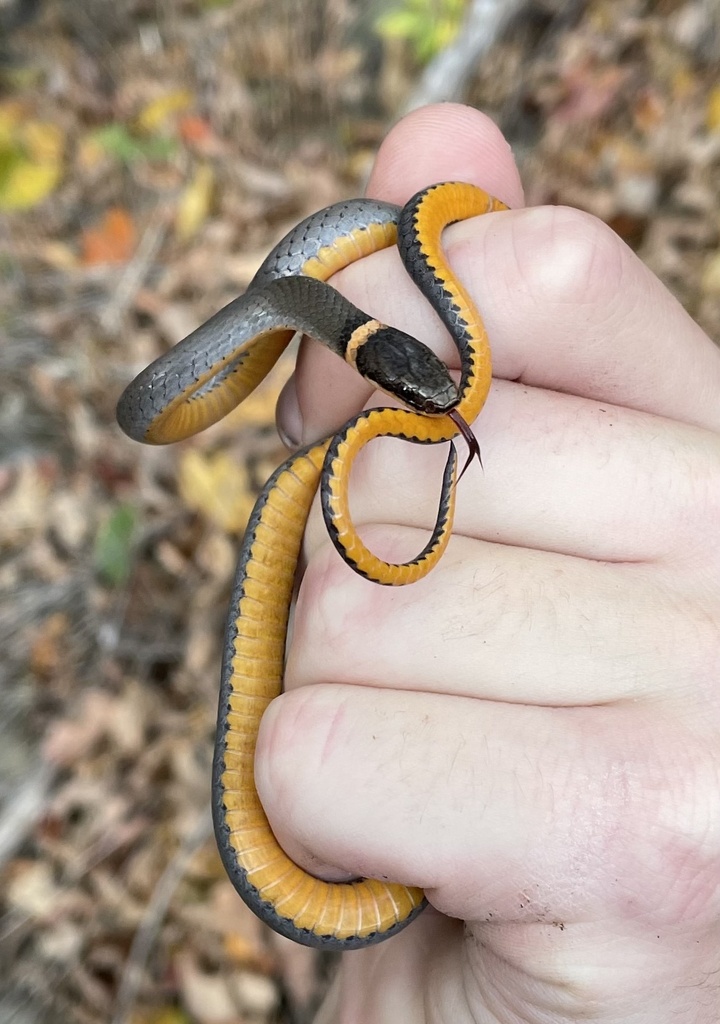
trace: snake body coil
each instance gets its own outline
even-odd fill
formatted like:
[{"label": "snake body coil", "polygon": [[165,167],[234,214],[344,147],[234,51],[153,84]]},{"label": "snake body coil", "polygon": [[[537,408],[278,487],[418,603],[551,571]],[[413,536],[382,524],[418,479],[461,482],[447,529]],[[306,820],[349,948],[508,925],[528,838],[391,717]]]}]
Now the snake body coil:
[{"label": "snake body coil", "polygon": [[[380,560],[364,545],[351,521],[347,482],[354,457],[373,437],[392,436],[417,443],[452,441],[460,429],[466,437],[486,398],[491,378],[490,348],[481,317],[448,266],[441,245],[442,230],[455,221],[507,208],[481,190],[463,183],[445,183],[422,190],[402,208],[364,199],[338,204],[307,218],[284,238],[262,264],[248,290],[142,372],[125,390],[118,405],[118,423],[132,439],[160,445],[188,437],[228,414],[263,379],[297,331],[312,335],[352,365],[375,386],[402,401],[407,408],[373,408],[354,417],[337,433],[292,455],[270,478],[257,501],[246,530],[233,591],[225,639],[213,775],[213,815],[219,851],[233,884],[251,908],[276,931],[306,945],[339,949],[359,948],[384,939],[406,926],[424,907],[423,891],[412,886],[365,879],[342,883],[327,883],[300,869],[283,851],[272,833],[254,784],[254,756],[259,723],[266,706],[282,691],[286,634],[296,568],[309,509],[319,482],[323,512],[332,542],[348,565],[365,577],[383,585],[400,585],[420,579],[436,564],[449,542],[454,506],[457,455],[450,445],[436,525],[425,549],[413,560],[397,565]],[[396,242],[407,271],[446,325],[461,355],[461,379],[457,387],[442,362],[424,345],[400,331],[376,322],[324,283],[332,274],[362,257]]]}]

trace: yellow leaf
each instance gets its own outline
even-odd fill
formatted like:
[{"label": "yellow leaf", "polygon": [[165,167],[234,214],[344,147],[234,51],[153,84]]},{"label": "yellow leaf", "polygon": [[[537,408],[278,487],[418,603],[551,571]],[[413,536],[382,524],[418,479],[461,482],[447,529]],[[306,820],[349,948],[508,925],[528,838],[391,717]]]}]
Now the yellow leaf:
[{"label": "yellow leaf", "polygon": [[62,131],[51,123],[35,121],[23,121],[17,108],[9,104],[0,108],[0,209],[7,210],[27,209],[43,201],[56,186],[61,176],[64,139]]},{"label": "yellow leaf", "polygon": [[26,160],[20,160],[0,185],[0,210],[20,210],[30,208],[42,202],[55,189],[60,176],[61,166],[36,165]]},{"label": "yellow leaf", "polygon": [[720,250],[709,256],[704,267],[701,279],[701,289],[703,294],[710,295],[720,296]]},{"label": "yellow leaf", "polygon": [[193,95],[189,90],[181,89],[166,94],[148,103],[137,118],[137,125],[140,130],[150,133],[155,132],[162,128],[165,124],[174,114],[186,111],[194,101]]},{"label": "yellow leaf", "polygon": [[720,86],[715,86],[711,91],[708,100],[706,112],[706,122],[708,130],[712,132],[720,132]]},{"label": "yellow leaf", "polygon": [[222,529],[231,532],[239,532],[244,528],[255,501],[250,492],[247,472],[244,466],[238,464],[225,452],[207,455],[191,449],[183,453],[179,467],[178,486],[181,497],[187,507],[200,513]]},{"label": "yellow leaf", "polygon": [[186,187],[180,199],[175,220],[175,230],[179,239],[185,241],[192,237],[199,229],[208,217],[211,205],[214,187],[214,176],[212,168],[204,164],[199,166],[193,178]]}]

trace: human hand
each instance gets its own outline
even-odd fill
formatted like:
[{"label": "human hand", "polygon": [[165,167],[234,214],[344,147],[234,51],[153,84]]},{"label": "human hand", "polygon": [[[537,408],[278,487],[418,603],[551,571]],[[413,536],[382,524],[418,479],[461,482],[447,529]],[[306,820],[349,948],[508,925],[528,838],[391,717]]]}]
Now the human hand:
[{"label": "human hand", "polygon": [[[470,470],[460,484],[454,537],[437,570],[417,585],[392,590],[362,580],[343,564],[316,521],[308,532],[306,570],[299,593],[284,693],[265,714],[258,743],[256,781],[273,828],[288,852],[313,872],[330,863],[352,875],[383,877],[424,888],[432,907],[403,933],[381,945],[346,955],[321,1020],[341,1024],[597,1021],[709,1024],[718,1020],[720,960],[720,353],[647,269],[603,224],[576,210],[546,208],[497,214],[456,225],[445,233],[449,260],[471,291],[489,331],[497,380],[476,425],[486,471]],[[369,192],[400,204],[427,183],[458,178],[476,183],[515,208],[522,204],[518,174],[496,128],[476,111],[445,105],[418,111],[394,128],[380,152]],[[444,452],[383,440],[373,444],[353,470],[353,516],[372,548],[386,557],[408,557],[422,547],[434,520]],[[366,385],[325,352],[308,345],[280,411],[285,430],[299,442],[323,436],[369,399]],[[336,274],[332,283],[373,316],[412,332],[457,366],[453,347],[389,250]]]}]

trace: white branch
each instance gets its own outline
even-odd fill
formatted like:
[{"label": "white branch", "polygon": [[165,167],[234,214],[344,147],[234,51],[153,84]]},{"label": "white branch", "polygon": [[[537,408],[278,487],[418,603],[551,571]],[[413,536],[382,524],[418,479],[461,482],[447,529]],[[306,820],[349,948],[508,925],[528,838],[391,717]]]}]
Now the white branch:
[{"label": "white branch", "polygon": [[453,42],[434,58],[425,70],[419,82],[405,105],[404,113],[430,103],[461,99],[466,84],[481,57],[490,50],[511,18],[526,4],[529,0],[473,0],[466,15],[465,20]]}]

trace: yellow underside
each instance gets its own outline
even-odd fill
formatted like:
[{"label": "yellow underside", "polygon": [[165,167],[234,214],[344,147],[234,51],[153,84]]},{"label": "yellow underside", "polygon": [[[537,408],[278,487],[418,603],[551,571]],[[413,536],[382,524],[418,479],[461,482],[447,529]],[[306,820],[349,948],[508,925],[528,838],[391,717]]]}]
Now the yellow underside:
[{"label": "yellow underside", "polygon": [[370,578],[385,585],[399,586],[416,582],[424,577],[436,566],[446,549],[451,535],[455,501],[455,479],[451,483],[450,498],[446,522],[431,551],[425,553],[421,560],[414,560],[404,563],[389,563],[376,556],[362,541],[352,521],[349,499],[349,480],[354,460],[365,445],[379,436],[415,437],[424,442],[437,442],[449,440],[458,430],[448,417],[428,417],[397,409],[382,409],[370,413],[368,417],[361,420],[340,445],[331,465],[325,485],[328,489],[330,507],[338,541],[348,561],[355,564],[359,570]]},{"label": "yellow underside", "polygon": [[[145,435],[144,442],[152,444],[166,444],[185,439],[218,422],[241,403],[267,375],[294,336],[294,331],[278,330],[255,337],[220,361],[214,364],[168,404],[152,422]],[[237,368],[223,379],[222,384],[208,389],[201,395],[196,394],[229,364],[239,357],[240,362]]]},{"label": "yellow underside", "polygon": [[271,830],[254,785],[254,756],[260,720],[270,701],[282,691],[285,641],[294,574],[307,517],[329,442],[322,442],[282,473],[268,497],[252,546],[244,595],[237,610],[235,648],[226,735],[225,770],[222,776],[224,816],[237,862],[261,897],[296,927],[339,940],[386,931],[406,918],[423,900],[420,889],[371,880],[333,884],[318,880],[297,866],[281,849]]},{"label": "yellow underside", "polygon": [[[424,900],[421,889],[371,880],[333,884],[316,879],[293,863],[276,842],[254,786],[254,761],[259,722],[267,706],[282,690],[286,633],[295,572],[303,533],[328,446],[328,440],[299,456],[281,473],[268,495],[250,549],[243,595],[235,612],[236,634],[226,729],[225,768],[221,778],[222,799],[231,848],[238,864],[263,901],[298,929],[338,940],[360,938],[384,932],[406,919]],[[450,440],[458,430],[448,417],[425,417],[399,410],[379,411],[362,419],[339,448],[328,475],[329,504],[345,556],[371,578],[395,584],[414,582],[431,570],[443,554],[450,536],[454,498],[452,483],[447,521],[433,549],[419,562],[395,566],[378,559],[363,544],[352,525],[348,500],[348,477],[354,457],[366,443],[379,435],[412,436],[428,442]],[[425,259],[448,291],[473,340],[469,372],[462,386],[458,413],[471,424],[486,401],[491,376],[490,350],[485,328],[464,287],[452,277],[442,253],[441,236],[445,224],[458,219],[457,210],[466,218],[506,207],[471,185],[456,184],[430,191],[418,207],[417,216]],[[216,366],[164,410],[146,439],[157,444],[185,437],[222,417],[253,389],[290,339],[287,331],[275,331],[257,343],[249,341],[241,363],[220,386],[192,397],[221,367]],[[395,224],[361,229],[323,250],[303,266],[301,273],[324,281],[341,268],[396,241]],[[235,351],[224,364],[238,357]]]}]

